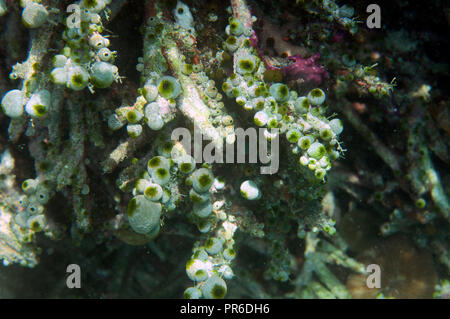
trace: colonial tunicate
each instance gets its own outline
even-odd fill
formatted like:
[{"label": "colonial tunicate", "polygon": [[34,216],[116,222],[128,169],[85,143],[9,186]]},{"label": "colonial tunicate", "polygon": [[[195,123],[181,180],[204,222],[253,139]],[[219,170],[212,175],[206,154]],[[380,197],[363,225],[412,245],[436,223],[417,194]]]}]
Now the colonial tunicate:
[{"label": "colonial tunicate", "polygon": [[51,105],[51,95],[49,91],[47,90],[42,90],[32,95],[25,106],[25,111],[30,115],[34,117],[41,117],[45,115],[48,111]]},{"label": "colonial tunicate", "polygon": [[153,237],[159,230],[160,224],[161,204],[152,201],[147,199],[144,195],[138,195],[133,197],[128,204],[127,212],[128,218],[130,225],[135,232],[141,234],[152,234]]},{"label": "colonial tunicate", "polygon": [[2,99],[1,103],[3,111],[6,115],[12,118],[16,118],[21,116],[23,113],[25,101],[25,97],[22,91],[18,90],[12,90],[5,94],[5,95]]}]

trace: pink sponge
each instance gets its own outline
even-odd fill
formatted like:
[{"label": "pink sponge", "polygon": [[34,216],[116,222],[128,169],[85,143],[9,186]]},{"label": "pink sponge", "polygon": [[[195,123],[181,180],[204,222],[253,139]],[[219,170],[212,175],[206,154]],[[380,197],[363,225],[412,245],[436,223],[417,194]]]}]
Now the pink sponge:
[{"label": "pink sponge", "polygon": [[260,57],[265,63],[267,68],[271,70],[278,69],[282,71],[284,77],[288,80],[295,80],[301,78],[308,82],[312,82],[316,85],[321,84],[322,80],[328,77],[328,74],[324,67],[317,64],[321,54],[317,53],[308,58],[303,58],[298,54],[288,57],[288,61],[292,62],[287,65],[280,68],[272,65],[264,56],[261,51],[258,47],[258,38],[254,30],[250,40],[251,45],[257,50]]},{"label": "pink sponge", "polygon": [[328,77],[328,73],[326,72],[325,68],[317,64],[317,62],[320,58],[320,54],[316,53],[310,57],[305,59],[298,55],[290,56],[288,59],[293,62],[286,66],[281,68],[283,75],[288,79],[294,80],[299,78],[303,78],[306,81],[319,85],[323,79]]}]

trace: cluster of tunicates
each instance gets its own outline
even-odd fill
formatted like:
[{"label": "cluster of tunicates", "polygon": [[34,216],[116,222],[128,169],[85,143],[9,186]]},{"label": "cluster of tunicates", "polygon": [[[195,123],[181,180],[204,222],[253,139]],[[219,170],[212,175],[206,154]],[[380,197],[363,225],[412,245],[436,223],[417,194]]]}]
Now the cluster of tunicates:
[{"label": "cluster of tunicates", "polygon": [[[231,268],[231,264],[237,254],[233,248],[234,244],[233,236],[237,228],[234,216],[226,214],[226,200],[222,199],[218,195],[225,186],[225,181],[221,178],[214,178],[209,168],[203,167],[193,171],[187,179],[187,184],[192,187],[189,193],[189,197],[193,203],[193,210],[194,220],[197,224],[199,231],[203,233],[208,233],[215,229],[215,235],[210,237],[201,243],[197,242],[190,260],[186,263],[186,272],[188,276],[195,284],[195,286],[187,288],[184,293],[184,298],[189,299],[207,298],[210,299],[219,299],[224,297],[227,291],[227,286],[225,281],[233,278],[234,274]],[[186,159],[178,163],[188,163]],[[212,197],[216,199],[212,204],[211,201]],[[214,193],[211,197],[209,193]]]},{"label": "cluster of tunicates", "polygon": [[[216,229],[215,236],[209,237],[202,245],[198,244],[186,266],[186,272],[188,277],[197,284],[185,290],[184,297],[188,299],[208,298],[216,299],[223,298],[228,290],[224,279],[231,279],[235,276],[230,265],[236,254],[233,248],[234,243],[233,236],[237,227],[233,216],[227,215],[224,209],[226,205],[224,199],[220,199],[215,195],[225,188],[225,181],[221,178],[215,178],[209,166],[206,164],[199,168],[195,169],[195,160],[190,155],[183,154],[172,157],[177,164],[178,172],[187,177],[185,182],[190,188],[189,197],[193,204],[192,213],[192,221],[197,224],[198,230],[202,233],[209,233]],[[218,200],[212,202],[212,196]]]},{"label": "cluster of tunicates", "polygon": [[[218,198],[217,193],[224,189],[225,183],[223,179],[214,177],[209,165],[205,164],[197,168],[195,159],[187,153],[180,143],[170,141],[158,140],[155,149],[158,154],[148,159],[146,171],[138,178],[132,191],[133,198],[129,201],[127,211],[129,225],[134,232],[146,236],[150,239],[156,237],[160,229],[160,221],[161,215],[175,208],[179,199],[179,188],[182,180],[188,189],[187,194],[192,204],[192,211],[188,217],[196,225],[201,233],[211,233],[214,229],[215,233],[201,244],[196,245],[191,259],[187,264],[186,272],[189,278],[197,284],[187,289],[183,295],[187,298],[222,298],[226,295],[227,287],[224,279],[231,279],[234,275],[230,265],[236,254],[233,248],[234,242],[233,236],[236,229],[236,221],[233,216],[226,214],[225,209],[226,204],[224,199]],[[213,196],[216,200],[212,200]]]},{"label": "cluster of tunicates", "polygon": [[342,151],[337,138],[343,129],[342,122],[338,119],[329,119],[324,116],[325,106],[324,107],[325,93],[319,88],[313,89],[305,96],[301,96],[283,83],[273,83],[269,84],[264,82],[264,75],[265,67],[254,48],[250,44],[250,37],[253,30],[246,28],[237,18],[230,18],[226,31],[228,37],[223,46],[235,56],[234,61],[234,73],[222,83],[222,90],[227,96],[234,99],[243,109],[254,113],[253,121],[255,125],[264,129],[264,135],[268,141],[276,138],[278,134],[284,134],[289,142],[292,152],[299,155],[299,163],[312,171],[318,180],[323,180],[327,172],[331,167],[331,162],[337,159]]},{"label": "cluster of tunicates", "polygon": [[176,107],[176,100],[182,91],[178,80],[171,76],[165,76],[159,77],[155,75],[148,80],[140,91],[142,95],[138,97],[134,105],[130,107],[128,106],[118,108],[115,113],[109,116],[108,121],[109,128],[113,130],[117,130],[121,128],[126,124],[127,132],[130,137],[135,138],[141,135],[143,130],[143,124],[153,131],[158,131],[162,129],[166,123],[172,120],[174,111]]},{"label": "cluster of tunicates", "polygon": [[[205,179],[213,179],[212,173],[207,170],[208,175],[203,175],[204,169],[195,170],[195,162],[193,158],[187,154],[179,144],[175,145],[172,141],[167,141],[159,140],[156,149],[158,155],[153,156],[148,160],[146,171],[138,178],[132,191],[133,198],[128,204],[127,214],[130,226],[136,233],[146,235],[151,238],[155,237],[159,231],[159,219],[162,212],[171,211],[175,209],[179,198],[179,192],[178,188],[181,180],[186,178],[191,181],[195,181],[195,188],[198,193],[190,194],[198,203],[207,198],[209,202],[209,193],[207,193],[211,184]],[[197,178],[191,175],[193,172]],[[198,198],[194,197],[198,194]]]},{"label": "cluster of tunicates", "polygon": [[[189,197],[193,204],[193,211],[199,230],[204,233],[209,231],[211,227],[208,218],[213,211],[213,205],[210,199],[210,189],[213,184],[215,179],[210,169],[203,167],[196,169],[194,158],[186,153],[180,145],[174,146],[174,143],[170,141],[160,142],[157,148],[158,155],[148,159],[146,172],[136,181],[135,186],[132,191],[134,197],[134,201],[130,201],[128,207],[134,212],[137,203],[144,207],[144,200],[158,204],[158,217],[162,210],[168,211],[173,210],[176,206],[176,196],[172,196],[172,193],[178,193],[178,185],[183,179],[190,188]],[[138,233],[144,233],[141,229],[130,220],[131,227]],[[139,218],[140,212],[137,210],[135,219]],[[153,204],[145,204],[147,205],[154,206]],[[156,218],[152,221],[156,222]]]},{"label": "cluster of tunicates", "polygon": [[[32,233],[37,232],[44,231],[46,227],[46,219],[44,213],[44,206],[49,201],[53,194],[48,184],[48,182],[37,179],[28,179],[22,182],[22,189],[25,195],[20,198],[18,205],[20,208],[14,219],[16,225],[24,229],[29,229]],[[26,238],[22,238],[26,241]]]},{"label": "cluster of tunicates", "polygon": [[186,265],[186,272],[188,276],[195,284],[195,286],[187,288],[184,293],[184,298],[189,299],[197,299],[201,298],[214,299],[221,299],[226,295],[227,287],[225,280],[229,280],[233,278],[234,274],[230,266],[231,262],[235,259],[236,253],[233,247],[234,242],[233,238],[234,232],[237,227],[234,222],[232,217],[228,217],[228,219],[222,223],[215,236],[208,238],[202,245],[198,245],[194,250],[191,258]]},{"label": "cluster of tunicates", "polygon": [[[210,198],[210,189],[214,182],[214,176],[209,168],[202,167],[193,171],[187,179],[187,184],[191,186],[189,197],[193,204],[193,208],[192,210],[198,228],[200,232],[205,233],[209,232],[212,226],[212,223],[209,219],[213,211],[213,204]],[[190,166],[191,157],[184,156],[179,161],[179,167],[181,172],[187,172],[183,168],[184,165]]]},{"label": "cluster of tunicates", "polygon": [[51,95],[49,91],[45,89],[39,90],[34,93],[28,98],[25,95],[21,90],[14,89],[10,91],[5,94],[1,101],[1,105],[4,113],[8,116],[12,118],[18,118],[22,116],[25,109],[25,112],[34,118],[40,118],[45,116],[51,106]]},{"label": "cluster of tunicates", "polygon": [[160,227],[160,217],[163,209],[163,205],[169,202],[171,196],[169,184],[171,177],[171,168],[172,162],[170,157],[159,155],[151,158],[147,164],[147,171],[136,182],[133,192],[133,197],[128,204],[127,212],[129,224],[134,231],[139,234],[143,234],[151,238],[157,237]]},{"label": "cluster of tunicates", "polygon": [[108,38],[100,34],[103,30],[100,13],[111,1],[99,0],[94,1],[80,1],[80,20],[77,26],[74,21],[70,21],[70,16],[66,22],[66,28],[63,34],[63,39],[66,44],[61,54],[57,55],[53,58],[53,70],[51,71],[50,78],[53,83],[60,85],[64,85],[69,88],[76,91],[82,90],[88,86],[91,91],[95,88],[106,88],[110,86],[115,82],[120,81],[118,69],[113,63],[117,52],[109,50],[110,42]]}]

